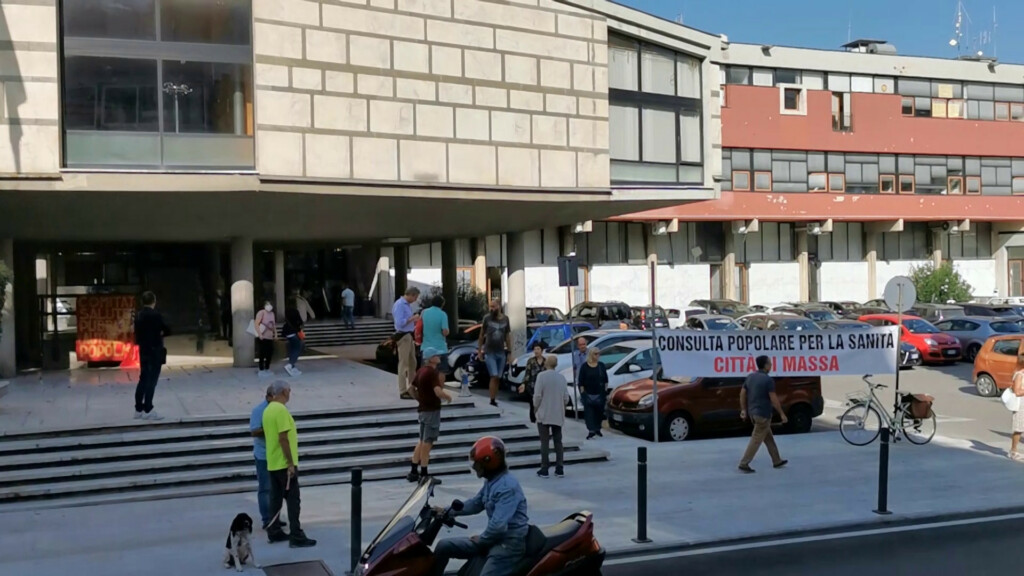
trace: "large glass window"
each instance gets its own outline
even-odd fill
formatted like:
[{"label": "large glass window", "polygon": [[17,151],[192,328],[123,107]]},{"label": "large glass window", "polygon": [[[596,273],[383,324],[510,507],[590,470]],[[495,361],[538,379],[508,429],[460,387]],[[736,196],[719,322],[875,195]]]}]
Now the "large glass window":
[{"label": "large glass window", "polygon": [[647,162],[676,163],[676,124],[675,120],[676,112],[672,110],[649,109],[643,109],[643,150],[642,159]]},{"label": "large glass window", "polygon": [[253,134],[251,22],[251,1],[245,0],[63,0],[62,16],[64,23],[64,142],[67,167],[122,167],[168,169],[251,169],[254,165]]},{"label": "large glass window", "polygon": [[639,110],[636,106],[613,105],[609,107],[610,156],[614,160],[640,161],[640,146],[639,141],[640,133]]},{"label": "large glass window", "polygon": [[637,91],[639,87],[638,43],[631,39],[616,35],[609,35],[609,88]]},{"label": "large glass window", "polygon": [[672,95],[676,94],[675,83],[676,69],[674,52],[650,45],[645,44],[642,48],[641,57],[641,79],[642,91],[652,93]]}]

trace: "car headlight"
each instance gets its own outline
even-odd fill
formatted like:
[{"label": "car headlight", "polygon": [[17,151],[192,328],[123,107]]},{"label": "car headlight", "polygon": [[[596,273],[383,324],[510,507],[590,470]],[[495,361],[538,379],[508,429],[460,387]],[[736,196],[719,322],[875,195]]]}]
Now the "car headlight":
[{"label": "car headlight", "polygon": [[646,409],[652,407],[654,402],[654,398],[653,394],[648,394],[640,399],[637,404],[638,408]]},{"label": "car headlight", "polygon": [[931,338],[925,338],[924,341],[926,344],[932,347],[937,347],[938,345],[937,341]]}]

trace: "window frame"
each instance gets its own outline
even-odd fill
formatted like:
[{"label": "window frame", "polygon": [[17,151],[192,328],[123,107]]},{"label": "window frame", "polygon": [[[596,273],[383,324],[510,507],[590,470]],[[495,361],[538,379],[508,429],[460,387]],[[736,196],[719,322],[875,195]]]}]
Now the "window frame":
[{"label": "window frame", "polygon": [[[732,179],[732,191],[737,192],[747,192],[751,191],[752,184],[751,171],[747,170],[734,170],[731,177]],[[741,188],[737,187],[736,182],[736,176],[740,174],[745,174],[747,178],[747,184],[745,188]]]},{"label": "window frame", "polygon": [[[994,103],[994,121],[1001,122],[1007,122],[1011,121],[1011,108],[1009,102],[998,102],[998,101]],[[1005,118],[1000,118],[1000,111],[1001,107],[1005,112]]]},{"label": "window frame", "polygon": [[[780,113],[784,115],[807,116],[807,105],[806,100],[807,92],[806,88],[801,85],[778,84],[777,87],[779,91],[779,105]],[[790,109],[786,107],[786,94],[788,90],[793,90],[797,91],[797,109]]]},{"label": "window frame", "polygon": [[[807,189],[808,193],[828,193],[829,173],[825,172],[813,172],[808,174]],[[823,176],[825,179],[825,183],[823,189],[812,189],[810,181],[813,176]]]},{"label": "window frame", "polygon": [[[894,174],[879,174],[879,194],[896,194],[898,191],[898,177]],[[892,185],[890,190],[886,191],[883,184],[888,178]]]},{"label": "window frame", "polygon": [[[753,179],[751,183],[753,190],[759,192],[770,192],[773,190],[773,186],[772,171],[753,171]],[[768,188],[759,188],[757,185],[757,177],[760,175],[766,175],[768,178]]]},{"label": "window frame", "polygon": [[[947,176],[947,187],[946,189],[947,195],[963,195],[965,191],[965,176]],[[953,182],[959,182],[959,191],[955,192],[953,190]]]},{"label": "window frame", "polygon": [[840,132],[853,132],[852,119],[852,97],[850,92],[831,92],[832,100],[831,98],[832,109],[831,114],[833,131]]},{"label": "window frame", "polygon": [[[915,101],[915,97],[909,96],[901,96],[901,115],[904,117],[915,117],[916,111]],[[909,114],[906,110],[908,100],[910,110]]]},{"label": "window frame", "polygon": [[[846,193],[846,178],[845,173],[828,173],[827,184],[827,191],[830,193]],[[836,177],[841,178],[842,180],[842,189],[832,189],[832,179]]]},{"label": "window frame", "polygon": [[[899,178],[898,194],[903,194],[912,195],[916,193],[916,179],[915,175],[901,174],[900,173]],[[910,191],[904,191],[904,186],[903,185],[907,178],[909,180],[911,187]]]},{"label": "window frame", "polygon": [[1017,181],[1019,180],[1024,181],[1024,177],[1013,177],[1011,183],[1011,195],[1018,196],[1024,195],[1024,192],[1015,192],[1014,193],[1012,184]]},{"label": "window frame", "polygon": [[[1010,102],[1010,122],[1024,122],[1024,103]],[[1016,118],[1014,112],[1015,108],[1019,113]]]},{"label": "window frame", "polygon": [[[965,186],[964,191],[965,195],[982,195],[982,187],[983,185],[981,176],[965,176]],[[977,192],[971,192],[971,184],[972,180],[977,181]]]}]

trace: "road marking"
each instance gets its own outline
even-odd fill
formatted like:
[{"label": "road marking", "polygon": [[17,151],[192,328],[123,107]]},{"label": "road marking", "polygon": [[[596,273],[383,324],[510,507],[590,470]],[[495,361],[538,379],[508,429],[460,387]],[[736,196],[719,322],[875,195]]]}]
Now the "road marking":
[{"label": "road marking", "polygon": [[866,529],[822,535],[786,538],[732,545],[715,546],[694,550],[682,550],[675,552],[655,553],[605,561],[605,566],[632,564],[685,557],[698,556],[789,545],[855,538],[860,537],[911,532],[961,526],[1024,519],[1024,512],[1006,515],[937,522],[875,529]]},{"label": "road marking", "polygon": [[[972,422],[976,419],[950,416],[937,415],[937,423],[957,423]],[[826,409],[839,410],[844,410],[849,407],[848,403],[829,399],[825,399],[825,403],[824,405]]]}]

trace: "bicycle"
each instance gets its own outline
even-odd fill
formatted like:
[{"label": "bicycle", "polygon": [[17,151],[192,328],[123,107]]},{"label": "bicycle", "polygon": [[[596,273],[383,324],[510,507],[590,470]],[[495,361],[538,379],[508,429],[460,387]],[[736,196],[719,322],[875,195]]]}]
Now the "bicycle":
[{"label": "bicycle", "polygon": [[851,399],[852,404],[840,418],[840,432],[844,440],[854,446],[864,446],[871,443],[879,436],[883,422],[893,433],[893,442],[898,441],[901,436],[916,445],[924,445],[931,441],[936,431],[936,415],[929,407],[927,416],[920,418],[915,416],[912,409],[914,400],[913,394],[904,394],[895,408],[891,419],[886,411],[875,407],[885,406],[874,391],[888,386],[870,381],[871,375],[867,375],[862,378],[868,384],[868,396]]}]

